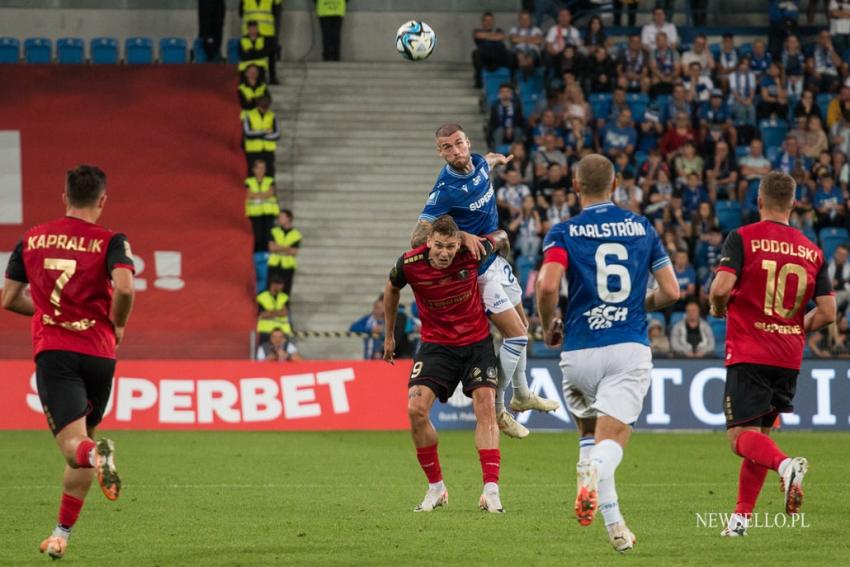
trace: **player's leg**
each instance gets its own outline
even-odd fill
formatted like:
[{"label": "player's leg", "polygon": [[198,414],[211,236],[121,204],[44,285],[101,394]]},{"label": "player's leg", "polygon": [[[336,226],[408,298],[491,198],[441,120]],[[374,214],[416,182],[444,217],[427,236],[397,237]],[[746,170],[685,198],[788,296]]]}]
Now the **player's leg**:
[{"label": "player's leg", "polygon": [[562,353],[560,365],[562,373],[562,384],[563,394],[568,412],[575,423],[579,434],[579,462],[589,458],[590,452],[595,445],[596,412],[591,407],[595,399],[592,393],[600,376],[596,376],[596,371],[589,365],[585,366],[587,359],[583,351]]}]

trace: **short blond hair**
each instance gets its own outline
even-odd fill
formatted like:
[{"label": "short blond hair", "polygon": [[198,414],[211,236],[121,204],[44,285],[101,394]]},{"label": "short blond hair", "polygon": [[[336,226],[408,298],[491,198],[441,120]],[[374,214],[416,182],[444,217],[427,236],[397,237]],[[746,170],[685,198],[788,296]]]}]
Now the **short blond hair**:
[{"label": "short blond hair", "polygon": [[604,156],[599,154],[590,154],[581,159],[575,168],[576,172],[576,179],[578,183],[580,192],[586,196],[595,197],[601,197],[611,190],[614,178],[614,167],[610,160]]},{"label": "short blond hair", "polygon": [[796,182],[789,174],[776,170],[768,173],[761,179],[759,186],[759,195],[762,199],[765,207],[771,209],[786,212],[793,208],[796,191]]}]

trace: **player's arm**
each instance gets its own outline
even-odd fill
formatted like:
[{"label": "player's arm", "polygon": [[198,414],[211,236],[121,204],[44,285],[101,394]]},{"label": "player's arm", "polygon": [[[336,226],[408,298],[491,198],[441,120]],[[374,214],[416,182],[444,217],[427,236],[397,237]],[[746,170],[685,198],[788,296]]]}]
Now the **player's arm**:
[{"label": "player's arm", "polygon": [[431,228],[432,224],[430,221],[419,219],[411,234],[410,243],[412,248],[416,248],[425,244]]},{"label": "player's arm", "polygon": [[133,307],[135,290],[134,285],[134,263],[130,246],[124,234],[116,234],[110,240],[107,252],[107,267],[112,279],[113,294],[110,312],[110,318],[114,327],[116,338],[116,346],[122,342],[126,325]]},{"label": "player's arm", "polygon": [[709,291],[710,314],[715,317],[722,318],[726,316],[727,306],[743,265],[744,252],[742,239],[737,231],[731,231],[724,242],[721,252],[721,258]]},{"label": "player's arm", "polygon": [[650,311],[660,310],[676,302],[680,297],[680,289],[673,267],[668,263],[652,272],[658,284],[658,288],[652,291],[645,299],[645,310]]},{"label": "player's arm", "polygon": [[487,163],[489,168],[492,169],[498,166],[506,164],[513,160],[513,155],[511,154],[507,156],[498,153],[490,152],[483,157]]},{"label": "player's arm", "polygon": [[503,230],[498,230],[486,235],[485,237],[493,246],[496,252],[500,253],[501,255],[506,256],[510,253],[510,241],[507,233]]},{"label": "player's arm", "polygon": [[9,260],[2,292],[2,305],[3,309],[26,316],[33,316],[35,311],[31,298],[26,289],[28,279],[26,273],[22,255],[23,245],[21,240],[16,246]]},{"label": "player's arm", "polygon": [[404,261],[403,255],[397,261],[391,271],[387,282],[385,286],[383,303],[385,315],[385,323],[384,334],[385,334],[383,359],[394,365],[395,337],[395,330],[401,289],[407,284],[403,269]]},{"label": "player's arm", "polygon": [[548,346],[558,348],[563,341],[563,324],[560,318],[556,318],[557,308],[561,283],[568,264],[567,250],[557,241],[554,233],[550,231],[544,242],[544,257],[542,266],[535,283],[538,313],[541,319],[544,335],[544,341]]},{"label": "player's arm", "polygon": [[816,331],[832,323],[836,320],[836,303],[834,295],[832,283],[829,277],[827,264],[823,263],[816,277],[814,294],[816,303],[816,307],[808,312],[804,319],[804,328],[806,332]]}]

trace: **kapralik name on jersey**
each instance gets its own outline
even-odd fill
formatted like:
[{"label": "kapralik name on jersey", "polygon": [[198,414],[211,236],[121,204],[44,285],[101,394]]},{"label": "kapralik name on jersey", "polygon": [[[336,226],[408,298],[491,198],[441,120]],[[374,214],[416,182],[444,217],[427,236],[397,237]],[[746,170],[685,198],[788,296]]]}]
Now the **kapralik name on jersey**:
[{"label": "kapralik name on jersey", "polygon": [[52,248],[92,253],[98,253],[102,252],[103,244],[103,239],[90,239],[80,236],[70,236],[63,234],[43,234],[28,237],[27,242],[27,250],[46,248]]},{"label": "kapralik name on jersey", "polygon": [[646,228],[641,224],[629,220],[622,222],[615,222],[596,224],[569,224],[569,232],[571,237],[604,238],[608,237],[633,236],[646,236]]}]

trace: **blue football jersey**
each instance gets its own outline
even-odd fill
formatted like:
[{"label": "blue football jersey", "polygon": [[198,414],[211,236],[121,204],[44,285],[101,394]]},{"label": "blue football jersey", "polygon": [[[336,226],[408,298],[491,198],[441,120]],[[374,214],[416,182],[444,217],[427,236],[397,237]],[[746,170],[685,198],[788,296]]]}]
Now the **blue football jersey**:
[{"label": "blue football jersey", "polygon": [[552,227],[544,241],[544,252],[547,258],[565,258],[569,294],[568,309],[563,319],[565,332],[563,351],[569,351],[625,343],[649,344],[644,303],[650,273],[670,264],[670,260],[653,226],[646,218],[620,208],[610,202],[588,206],[579,215]]},{"label": "blue football jersey", "polygon": [[[473,171],[468,174],[459,173],[446,164],[442,169],[418,219],[433,222],[440,216],[450,215],[462,231],[477,235],[484,235],[497,231],[499,220],[495,195],[490,180],[490,169],[485,159],[480,154],[472,154]],[[492,262],[495,256],[482,265],[480,271],[483,272]]]}]

